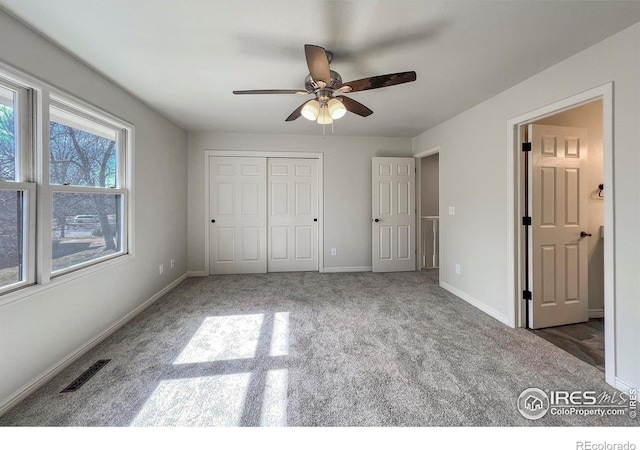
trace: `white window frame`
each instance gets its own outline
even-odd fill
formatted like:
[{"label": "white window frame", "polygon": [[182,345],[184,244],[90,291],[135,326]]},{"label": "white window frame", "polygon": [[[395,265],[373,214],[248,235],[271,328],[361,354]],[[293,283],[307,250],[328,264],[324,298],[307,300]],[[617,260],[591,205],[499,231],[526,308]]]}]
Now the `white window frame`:
[{"label": "white window frame", "polygon": [[[110,130],[117,134],[117,170],[116,187],[79,186],[51,184],[50,177],[49,157],[46,162],[47,170],[42,173],[43,184],[47,187],[49,192],[47,197],[52,199],[51,212],[43,221],[48,220],[47,228],[50,242],[52,242],[53,196],[57,193],[120,195],[122,199],[120,206],[121,225],[120,250],[112,254],[54,271],[52,255],[47,255],[46,266],[42,268],[44,273],[48,272],[51,279],[128,254],[127,226],[128,220],[128,210],[127,206],[129,194],[127,187],[128,182],[127,171],[127,126],[105,114],[71,99],[62,96],[50,94],[48,113],[52,107],[74,116],[81,120],[85,120]],[[48,123],[52,120],[49,113]]]},{"label": "white window frame", "polygon": [[14,110],[14,121],[17,121],[15,140],[16,153],[15,158],[15,180],[0,181],[0,191],[22,192],[24,200],[22,212],[23,231],[22,256],[22,269],[19,281],[0,287],[0,295],[35,283],[36,251],[36,185],[34,181],[32,133],[32,115],[31,106],[32,92],[25,86],[0,76],[0,85],[7,90],[13,91],[15,95]]},{"label": "white window frame", "polygon": [[[20,159],[17,163],[18,181],[0,181],[0,189],[25,192],[26,203],[22,213],[29,216],[24,223],[28,223],[24,242],[27,261],[22,267],[26,275],[21,282],[0,288],[0,306],[14,302],[69,281],[127,262],[135,257],[134,232],[134,159],[135,125],[56,88],[47,83],[0,62],[0,83],[23,91],[27,95],[20,95],[20,118],[22,125],[19,140],[21,146]],[[49,109],[51,103],[70,109],[74,112],[118,131],[118,160],[117,187],[107,188],[105,193],[122,195],[121,209],[122,221],[121,251],[107,256],[52,273],[52,247],[53,193],[66,191],[94,193],[101,188],[53,185],[49,183]]]}]

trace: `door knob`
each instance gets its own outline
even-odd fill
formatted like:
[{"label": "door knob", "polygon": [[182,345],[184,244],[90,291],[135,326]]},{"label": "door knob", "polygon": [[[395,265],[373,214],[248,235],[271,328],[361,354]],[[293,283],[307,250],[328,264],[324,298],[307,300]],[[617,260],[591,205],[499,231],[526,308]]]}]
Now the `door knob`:
[{"label": "door knob", "polygon": [[373,222],[379,222],[379,219],[377,218],[373,220],[375,221]]},{"label": "door knob", "polygon": [[211,223],[215,223],[215,219],[211,219]]},{"label": "door knob", "polygon": [[590,237],[593,235],[589,233],[587,233],[584,231],[583,230],[580,234],[581,239],[582,238],[586,237]]},{"label": "door knob", "polygon": [[316,222],[319,220],[316,218],[314,218],[313,221]]}]

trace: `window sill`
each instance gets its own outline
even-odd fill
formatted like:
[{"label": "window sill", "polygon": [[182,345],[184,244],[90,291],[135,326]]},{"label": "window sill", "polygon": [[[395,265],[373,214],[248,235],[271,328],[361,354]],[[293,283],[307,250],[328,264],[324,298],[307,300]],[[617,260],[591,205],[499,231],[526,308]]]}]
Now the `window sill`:
[{"label": "window sill", "polygon": [[10,304],[57,287],[69,282],[88,276],[101,271],[106,270],[133,260],[135,256],[131,254],[125,254],[105,261],[64,274],[52,278],[47,284],[34,284],[22,287],[15,290],[0,295],[0,307]]}]

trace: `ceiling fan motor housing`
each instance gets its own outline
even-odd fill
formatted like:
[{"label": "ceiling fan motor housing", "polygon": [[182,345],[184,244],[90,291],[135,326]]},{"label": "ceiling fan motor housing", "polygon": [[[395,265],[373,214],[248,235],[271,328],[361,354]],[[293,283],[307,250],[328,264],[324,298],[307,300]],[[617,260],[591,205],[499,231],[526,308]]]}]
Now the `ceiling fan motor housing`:
[{"label": "ceiling fan motor housing", "polygon": [[[334,70],[330,70],[331,81],[326,88],[328,89],[335,90],[339,88],[343,84],[341,75]],[[314,93],[321,88],[313,79],[310,73],[305,79],[305,86],[306,90],[310,93]]]}]

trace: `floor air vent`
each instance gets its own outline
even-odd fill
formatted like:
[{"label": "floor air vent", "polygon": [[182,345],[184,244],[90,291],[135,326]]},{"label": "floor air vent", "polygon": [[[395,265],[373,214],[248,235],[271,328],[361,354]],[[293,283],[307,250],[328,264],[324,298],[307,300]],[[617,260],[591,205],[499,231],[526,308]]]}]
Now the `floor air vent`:
[{"label": "floor air vent", "polygon": [[75,392],[81,387],[102,368],[108,363],[110,362],[110,359],[102,359],[104,360],[99,360],[95,363],[68,386],[60,392],[62,393]]}]

